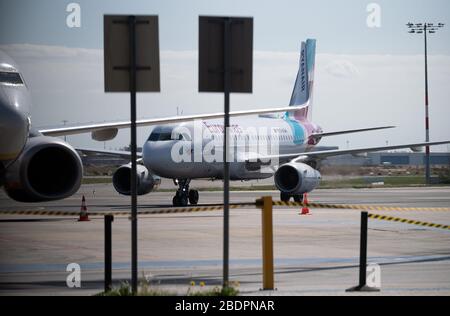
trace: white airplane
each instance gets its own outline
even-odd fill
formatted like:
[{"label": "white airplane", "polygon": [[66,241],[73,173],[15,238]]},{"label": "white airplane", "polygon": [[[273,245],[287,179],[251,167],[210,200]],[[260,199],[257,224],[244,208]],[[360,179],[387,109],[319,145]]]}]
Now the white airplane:
[{"label": "white airplane", "polygon": [[[320,162],[327,157],[346,154],[356,155],[376,151],[407,148],[417,151],[420,147],[450,143],[450,140],[341,150],[316,146],[322,137],[389,128],[394,126],[387,126],[326,132],[311,121],[315,56],[315,40],[309,39],[301,44],[299,68],[289,106],[243,111],[230,112],[231,117],[239,117],[232,121],[230,131],[230,180],[246,180],[267,178],[273,176],[276,187],[280,190],[280,199],[287,202],[292,196],[295,201],[302,201],[303,194],[314,190],[320,183]],[[102,141],[114,139],[119,129],[130,127],[130,121],[36,130],[32,128],[30,115],[31,101],[26,84],[16,64],[5,54],[0,51],[0,183],[11,198],[21,202],[55,200],[65,198],[75,193],[80,186],[83,170],[79,152],[111,154],[129,158],[130,152],[75,148],[56,137],[90,132],[94,140]],[[138,160],[137,173],[139,195],[150,193],[160,182],[161,177],[172,179],[178,188],[172,202],[177,205],[197,204],[199,199],[198,190],[188,188],[191,179],[223,179],[222,151],[223,141],[223,113],[213,113],[138,120],[137,127],[156,125],[144,145]],[[130,195],[131,164],[118,167],[113,176],[114,187],[121,194]]]}]

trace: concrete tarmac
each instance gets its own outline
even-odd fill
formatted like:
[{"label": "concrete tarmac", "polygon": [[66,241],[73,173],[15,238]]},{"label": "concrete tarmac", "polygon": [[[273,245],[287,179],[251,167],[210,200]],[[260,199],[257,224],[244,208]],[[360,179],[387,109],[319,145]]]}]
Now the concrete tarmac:
[{"label": "concrete tarmac", "polygon": [[[304,216],[298,215],[299,209],[279,207],[274,209],[275,291],[262,291],[261,244],[261,212],[256,208],[231,209],[230,226],[230,280],[238,282],[240,293],[244,295],[353,295],[361,293],[346,293],[345,289],[358,284],[360,210],[311,209],[311,215]],[[102,216],[92,217],[90,222],[77,222],[74,217],[0,215],[0,295],[90,295],[103,290],[104,223]],[[144,215],[139,217],[139,275],[145,277],[153,287],[184,294],[205,289],[198,286],[190,287],[190,282],[205,282],[207,288],[222,284],[222,210],[209,212],[160,215]],[[368,261],[381,265],[381,291],[370,295],[450,295],[450,231],[405,224],[369,219],[368,246]],[[310,202],[389,205],[423,207],[450,207],[450,188],[446,187],[413,188],[340,189],[316,190],[309,195]],[[79,211],[82,195],[86,196],[88,211],[129,211],[129,197],[119,196],[110,184],[82,185],[77,195],[61,201],[25,204],[11,201],[1,191],[0,196],[0,210],[38,210]],[[126,216],[116,216],[113,225],[113,277],[115,285],[130,279],[130,222]],[[450,211],[374,211],[374,213],[450,225]],[[139,198],[139,209],[170,206],[173,192],[153,192]],[[240,191],[231,193],[231,202],[254,202],[256,198],[267,195],[278,199],[278,191]],[[68,263],[78,263],[81,267],[81,288],[67,288],[66,283]],[[222,202],[222,192],[200,192],[200,204],[216,204]]]}]

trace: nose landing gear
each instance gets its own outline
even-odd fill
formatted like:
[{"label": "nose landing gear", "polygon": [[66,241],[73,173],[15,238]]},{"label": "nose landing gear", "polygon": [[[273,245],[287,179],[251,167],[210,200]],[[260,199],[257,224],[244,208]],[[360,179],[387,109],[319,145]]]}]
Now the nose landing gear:
[{"label": "nose landing gear", "polygon": [[173,206],[187,206],[188,202],[192,205],[196,205],[198,202],[199,198],[199,194],[197,190],[189,190],[189,187],[190,179],[174,179],[174,184],[179,186],[178,190],[177,190],[175,195],[172,200]]}]

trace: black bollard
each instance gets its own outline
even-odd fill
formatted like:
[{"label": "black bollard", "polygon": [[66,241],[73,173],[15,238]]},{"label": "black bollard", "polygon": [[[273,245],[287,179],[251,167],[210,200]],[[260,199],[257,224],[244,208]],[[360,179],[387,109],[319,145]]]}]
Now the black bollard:
[{"label": "black bollard", "polygon": [[380,289],[367,286],[366,283],[367,258],[367,241],[368,219],[368,212],[361,212],[361,220],[360,243],[360,253],[359,276],[359,285],[353,287],[346,290],[346,292],[361,291],[378,291]]},{"label": "black bollard", "polygon": [[105,275],[104,277],[105,281],[104,286],[104,291],[107,292],[111,290],[112,286],[112,223],[114,219],[114,215],[104,215],[105,231],[105,250],[104,248],[105,254],[105,264],[104,271]]}]

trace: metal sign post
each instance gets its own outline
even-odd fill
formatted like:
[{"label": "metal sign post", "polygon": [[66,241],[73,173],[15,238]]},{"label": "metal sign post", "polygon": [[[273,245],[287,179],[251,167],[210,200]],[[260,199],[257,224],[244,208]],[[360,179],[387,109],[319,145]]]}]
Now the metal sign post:
[{"label": "metal sign post", "polygon": [[229,105],[230,83],[230,51],[231,45],[230,41],[231,33],[230,35],[231,18],[224,18],[224,38],[223,42],[224,48],[224,69],[223,73],[224,87],[224,132],[223,155],[223,160],[224,164],[223,166],[224,192],[223,197],[224,207],[223,238],[223,286],[226,287],[229,283],[229,181],[230,177],[229,168],[229,159],[228,155],[229,151]]},{"label": "metal sign post", "polygon": [[224,132],[223,155],[224,202],[223,243],[223,286],[227,287],[229,283],[229,182],[230,177],[229,160],[230,137],[229,132],[229,98],[230,92],[252,92],[252,59],[253,37],[253,18],[217,17],[199,16],[199,92],[224,92]]},{"label": "metal sign post", "polygon": [[105,73],[105,92],[130,92],[130,118],[131,138],[130,142],[131,152],[131,174],[130,181],[131,203],[131,258],[132,292],[136,295],[138,280],[137,213],[137,195],[136,128],[136,91],[160,91],[159,60],[158,16],[120,16],[104,15],[104,51]]},{"label": "metal sign post", "polygon": [[138,270],[137,265],[138,261],[137,250],[137,179],[136,174],[137,170],[136,161],[136,85],[136,35],[135,37],[136,20],[135,16],[129,16],[128,22],[129,24],[129,44],[130,51],[129,55],[130,61],[129,68],[130,80],[129,78],[130,96],[130,117],[131,123],[130,127],[131,138],[130,142],[131,148],[131,195],[131,239],[132,247],[131,252],[132,286],[132,292],[137,294],[137,272]]}]

